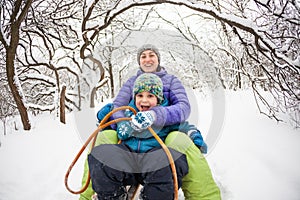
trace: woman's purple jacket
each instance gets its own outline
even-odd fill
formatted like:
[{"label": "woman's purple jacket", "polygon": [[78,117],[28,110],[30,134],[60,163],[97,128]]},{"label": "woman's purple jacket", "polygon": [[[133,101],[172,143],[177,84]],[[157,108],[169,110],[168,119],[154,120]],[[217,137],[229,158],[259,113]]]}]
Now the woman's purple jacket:
[{"label": "woman's purple jacket", "polygon": [[[179,123],[186,121],[190,114],[191,110],[189,101],[184,87],[181,82],[176,76],[169,74],[163,68],[158,72],[153,73],[160,77],[163,83],[163,91],[164,95],[169,101],[170,106],[165,107],[161,106],[157,106],[151,109],[156,113],[156,120],[153,125],[164,127],[163,126],[171,125]],[[133,76],[127,80],[125,84],[121,88],[113,102],[114,108],[128,105],[133,97],[133,86],[135,81],[137,77],[143,73],[145,73],[138,69],[137,75]],[[116,112],[113,116],[113,118],[117,118],[124,117],[124,112],[120,111],[121,112]]]}]

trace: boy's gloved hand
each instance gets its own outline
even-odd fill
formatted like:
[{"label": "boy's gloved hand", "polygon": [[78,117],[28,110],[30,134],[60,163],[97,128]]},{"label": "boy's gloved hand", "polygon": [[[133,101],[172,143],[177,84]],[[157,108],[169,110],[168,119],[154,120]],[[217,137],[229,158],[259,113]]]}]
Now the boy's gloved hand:
[{"label": "boy's gloved hand", "polygon": [[102,121],[102,120],[109,112],[113,110],[113,104],[111,103],[109,103],[107,104],[100,109],[97,113],[97,118],[99,122]]},{"label": "boy's gloved hand", "polygon": [[[100,123],[109,112],[113,110],[113,104],[111,103],[109,103],[105,105],[97,112],[97,121],[96,125],[99,126]],[[111,127],[113,126],[109,126],[104,129],[105,130],[113,128]],[[110,119],[107,120],[110,121],[111,117]]]},{"label": "boy's gloved hand", "polygon": [[141,111],[143,112],[139,112],[135,115],[131,116],[132,120],[131,121],[131,125],[134,130],[140,132],[146,129],[151,126],[154,122],[156,118],[155,112],[153,111]]},{"label": "boy's gloved hand", "polygon": [[207,153],[207,149],[208,149],[207,145],[204,141],[200,131],[198,130],[193,132],[190,135],[190,137],[194,143],[200,150],[201,152],[205,154]]},{"label": "boy's gloved hand", "polygon": [[122,121],[117,123],[117,132],[119,139],[124,140],[130,137],[132,134],[134,130],[132,129],[131,124],[129,121]]}]

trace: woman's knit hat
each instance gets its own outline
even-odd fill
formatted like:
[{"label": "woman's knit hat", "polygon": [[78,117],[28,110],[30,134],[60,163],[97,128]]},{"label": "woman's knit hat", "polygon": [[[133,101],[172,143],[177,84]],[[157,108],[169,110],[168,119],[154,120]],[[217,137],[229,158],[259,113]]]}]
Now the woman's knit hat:
[{"label": "woman's knit hat", "polygon": [[143,52],[147,50],[151,50],[152,51],[157,55],[158,59],[158,63],[160,63],[160,54],[158,48],[151,44],[145,44],[139,48],[137,52],[137,59],[139,66],[140,64],[140,57]]},{"label": "woman's knit hat", "polygon": [[142,92],[146,91],[149,92],[157,97],[158,100],[158,104],[161,104],[163,101],[164,100],[163,95],[163,84],[160,78],[156,75],[152,73],[143,73],[137,78],[134,84],[133,91],[133,96],[135,99],[135,95]]}]

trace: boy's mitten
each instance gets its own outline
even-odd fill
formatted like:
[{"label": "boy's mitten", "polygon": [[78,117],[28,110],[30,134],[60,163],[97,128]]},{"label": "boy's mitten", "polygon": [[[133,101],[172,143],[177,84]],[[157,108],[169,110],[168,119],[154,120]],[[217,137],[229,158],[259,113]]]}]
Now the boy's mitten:
[{"label": "boy's mitten", "polygon": [[205,154],[207,153],[207,149],[208,149],[207,145],[204,141],[200,131],[198,130],[193,132],[189,135],[190,137],[194,143],[200,150],[201,152]]},{"label": "boy's mitten", "polygon": [[128,121],[122,121],[117,123],[117,132],[119,139],[124,140],[132,136],[133,131],[134,131],[132,127],[131,128],[131,123]]},{"label": "boy's mitten", "polygon": [[131,125],[134,130],[140,132],[146,129],[151,126],[154,122],[156,118],[155,112],[153,111],[141,111],[143,112],[139,112],[135,115],[131,116],[132,120],[131,121]]},{"label": "boy's mitten", "polygon": [[[98,127],[100,123],[104,118],[107,114],[113,110],[113,104],[111,103],[109,103],[105,105],[97,112],[97,120],[96,124]],[[113,126],[115,126],[115,124],[113,124],[103,129],[104,130],[112,129]],[[108,120],[109,121],[113,120],[112,119],[111,116]]]}]

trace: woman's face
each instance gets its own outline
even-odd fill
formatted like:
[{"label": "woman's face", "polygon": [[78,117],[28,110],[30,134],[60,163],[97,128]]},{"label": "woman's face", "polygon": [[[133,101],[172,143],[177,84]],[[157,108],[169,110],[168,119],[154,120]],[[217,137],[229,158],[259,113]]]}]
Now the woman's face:
[{"label": "woman's face", "polygon": [[155,72],[157,69],[159,64],[158,62],[158,58],[155,52],[154,52],[150,50],[147,50],[141,53],[139,60],[140,58],[140,66],[143,71],[147,73]]},{"label": "woman's face", "polygon": [[141,92],[137,94],[136,93],[135,100],[135,104],[139,111],[146,111],[153,107],[157,105],[158,101],[156,96],[153,94],[147,91],[143,91],[145,92]]}]

